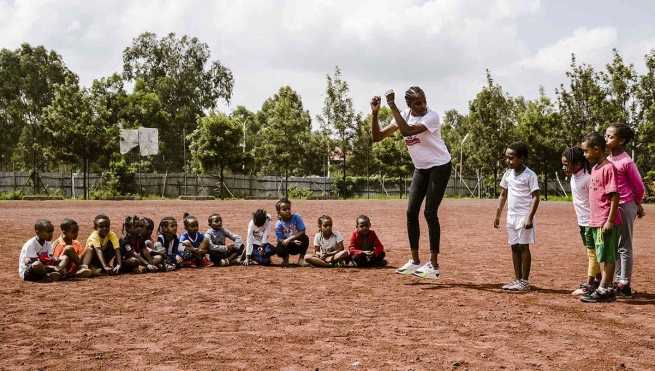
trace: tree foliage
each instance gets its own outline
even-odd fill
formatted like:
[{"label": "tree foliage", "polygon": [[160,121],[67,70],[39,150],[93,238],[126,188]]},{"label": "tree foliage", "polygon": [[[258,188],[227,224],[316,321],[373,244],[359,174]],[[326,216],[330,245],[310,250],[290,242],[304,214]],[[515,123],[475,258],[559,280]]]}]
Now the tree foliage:
[{"label": "tree foliage", "polygon": [[208,45],[193,37],[183,36],[178,39],[173,32],[159,40],[154,33],[145,32],[133,40],[132,44],[123,51],[123,77],[128,80],[142,80],[142,90],[147,93],[155,93],[161,102],[164,110],[167,114],[166,126],[158,128],[165,135],[160,135],[163,146],[163,155],[168,157],[175,169],[182,169],[184,142],[180,140],[184,133],[188,134],[195,130],[198,116],[204,116],[205,111],[215,109],[221,99],[229,103],[234,83],[231,70],[217,61],[209,62],[210,52]]},{"label": "tree foliage", "polygon": [[[226,115],[221,113],[211,112],[208,116],[199,118],[197,129],[186,138],[191,142],[190,149],[192,163],[192,170],[198,170],[204,173],[218,168],[221,180],[223,180],[225,168],[229,168],[233,171],[240,171],[243,164],[243,148],[241,144],[241,140],[243,136],[243,131],[241,126]],[[223,187],[220,188],[220,197],[224,199]]]}]

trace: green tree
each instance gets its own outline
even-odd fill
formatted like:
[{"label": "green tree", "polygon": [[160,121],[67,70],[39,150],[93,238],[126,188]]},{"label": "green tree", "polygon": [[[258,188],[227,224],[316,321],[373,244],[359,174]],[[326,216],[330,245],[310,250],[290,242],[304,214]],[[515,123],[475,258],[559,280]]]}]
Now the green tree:
[{"label": "green tree", "polygon": [[26,43],[16,50],[0,49],[0,126],[0,167],[6,168],[10,160],[21,169],[33,169],[33,182],[36,193],[37,185],[38,171],[46,168],[47,164],[43,154],[52,144],[43,137],[41,129],[39,125],[43,111],[51,102],[54,96],[55,84],[63,84],[67,78],[72,82],[77,82],[77,76],[66,67],[62,58],[56,51],[48,50],[42,46],[34,47]]},{"label": "green tree", "polygon": [[516,140],[514,133],[515,123],[513,113],[513,99],[503,91],[502,87],[494,83],[489,71],[487,69],[487,84],[469,105],[470,112],[469,117],[470,131],[477,150],[469,154],[469,160],[474,168],[480,169],[482,173],[492,173],[494,184],[493,195],[497,197],[497,189],[499,171],[504,168],[504,156],[507,146]]},{"label": "green tree", "polygon": [[539,99],[526,102],[522,101],[516,105],[522,108],[518,113],[517,137],[529,145],[528,164],[535,164],[530,166],[533,170],[537,170],[540,166],[544,179],[544,183],[546,188],[545,197],[548,197],[547,187],[548,187],[549,172],[557,172],[561,167],[561,155],[566,145],[558,138],[557,133],[562,131],[560,114],[556,111],[554,103],[546,96],[544,89],[540,86],[540,95]]},{"label": "green tree", "polygon": [[557,105],[560,113],[564,129],[558,134],[566,146],[578,146],[585,135],[594,130],[598,130],[607,120],[606,113],[606,92],[601,84],[600,75],[592,66],[584,64],[577,66],[575,55],[571,56],[571,71],[566,71],[566,76],[570,79],[569,88],[565,88],[563,84],[556,91],[558,103]]},{"label": "green tree", "polygon": [[197,116],[204,116],[205,111],[215,109],[221,99],[229,103],[232,94],[233,82],[232,71],[218,61],[209,62],[210,52],[208,45],[186,35],[178,39],[173,32],[159,40],[154,33],[145,32],[133,40],[132,44],[123,51],[123,77],[130,81],[140,79],[143,83],[143,91],[157,94],[168,117],[168,128],[158,128],[166,134],[161,136],[168,159],[177,170],[183,166],[184,150],[184,142],[178,139],[196,129]]},{"label": "green tree", "polygon": [[244,154],[242,169],[242,172],[251,174],[255,172],[254,164],[254,160],[252,156],[252,150],[256,145],[256,143],[259,138],[258,134],[261,127],[256,118],[256,114],[250,111],[245,106],[237,106],[236,110],[234,110],[229,116],[231,120],[242,126],[243,135],[242,148],[245,140],[245,149],[241,148]]},{"label": "green tree", "polygon": [[651,170],[655,170],[655,49],[652,49],[644,58],[647,69],[646,73],[640,76],[638,86],[636,90],[636,97],[638,102],[637,121],[637,133],[634,158],[635,162],[644,174]]},{"label": "green tree", "polygon": [[351,160],[348,166],[349,173],[358,176],[368,176],[372,170],[373,162],[373,143],[372,139],[370,117],[367,119],[363,119],[361,115],[357,115],[355,120],[356,124],[356,129],[353,141],[352,151],[350,156]]},{"label": "green tree", "polygon": [[[410,174],[414,171],[414,166],[401,133],[398,130],[384,140],[373,143],[374,166],[379,173],[383,177],[387,176],[403,178]],[[380,107],[378,118],[380,127],[383,128],[389,125],[393,118],[391,110],[386,107]],[[371,122],[370,114],[366,121]]]},{"label": "green tree", "polygon": [[242,162],[243,156],[242,146],[241,142],[243,133],[241,126],[222,113],[211,112],[208,116],[198,118],[198,125],[196,130],[187,137],[191,144],[189,148],[194,169],[199,170],[204,173],[212,170],[218,168],[221,180],[220,197],[224,199],[224,171],[226,167],[234,172],[240,170]]},{"label": "green tree", "polygon": [[54,144],[46,153],[55,160],[78,166],[84,170],[84,198],[87,198],[89,163],[97,159],[102,155],[107,153],[118,134],[117,126],[106,122],[99,113],[99,103],[94,101],[89,91],[78,86],[77,81],[66,80],[65,84],[55,85],[56,90],[51,105],[44,110],[41,124],[45,133],[49,135]]},{"label": "green tree", "polygon": [[311,125],[311,120],[308,111],[304,110],[300,96],[292,88],[287,86],[281,88],[275,95],[264,103],[263,109],[266,108],[265,114],[267,118],[266,123],[260,131],[261,137],[266,139],[259,142],[253,151],[254,157],[262,166],[263,171],[283,175],[285,179],[285,195],[288,195],[288,176],[298,172],[302,167],[302,159],[305,155],[303,143],[307,141]]},{"label": "green tree", "polygon": [[356,117],[351,98],[347,96],[349,89],[347,82],[342,79],[342,73],[337,65],[333,76],[327,75],[327,87],[324,101],[323,116],[319,116],[318,119],[322,127],[332,129],[338,138],[338,145],[341,150],[343,178],[343,194],[346,198],[347,153],[350,151],[351,143],[355,135],[356,125],[355,117]]}]

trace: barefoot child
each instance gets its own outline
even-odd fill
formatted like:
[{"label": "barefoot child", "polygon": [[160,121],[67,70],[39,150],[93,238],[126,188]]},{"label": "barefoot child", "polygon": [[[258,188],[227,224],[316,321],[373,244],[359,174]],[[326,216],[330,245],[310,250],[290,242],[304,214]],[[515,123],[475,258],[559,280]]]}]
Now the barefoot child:
[{"label": "barefoot child", "polygon": [[[93,248],[95,253],[92,262],[93,265],[101,267],[106,274],[115,274],[121,271],[122,258],[118,238],[114,232],[110,230],[110,221],[109,217],[103,214],[99,214],[94,219],[94,232],[87,238],[86,246]],[[113,258],[115,258],[113,267],[110,265]]]},{"label": "barefoot child", "polygon": [[604,137],[597,132],[591,132],[580,145],[588,161],[596,163],[592,170],[590,185],[590,209],[591,213],[590,222],[595,243],[596,256],[600,266],[602,278],[599,287],[591,293],[581,297],[581,301],[591,303],[616,301],[616,294],[611,286],[613,279],[618,252],[619,226],[622,222],[618,207],[620,198],[616,184],[617,172],[616,168],[605,156],[606,143]]},{"label": "barefoot child", "polygon": [[351,235],[348,249],[353,266],[358,267],[365,267],[386,266],[387,264],[383,245],[374,231],[370,229],[371,225],[370,219],[365,215],[360,215],[356,221],[356,229]]},{"label": "barefoot child", "polygon": [[[241,237],[224,228],[222,224],[222,217],[218,214],[213,214],[208,217],[208,224],[210,228],[206,232],[205,237],[208,241],[208,246],[210,253],[210,257],[212,261],[221,265],[222,266],[227,266],[231,264],[238,264],[238,258],[242,255],[244,247]],[[226,237],[232,240],[235,243],[228,245],[226,244]]]},{"label": "barefoot child", "polygon": [[318,218],[318,222],[319,232],[315,235],[314,240],[315,254],[306,256],[306,261],[311,265],[315,267],[339,267],[344,266],[349,256],[348,251],[344,250],[343,239],[340,233],[332,230],[333,222],[330,216],[324,215]]},{"label": "barefoot child", "polygon": [[515,276],[515,280],[503,286],[502,290],[517,291],[530,291],[529,279],[531,264],[531,254],[529,248],[529,243],[535,243],[534,217],[539,203],[539,187],[536,174],[523,164],[528,155],[528,146],[521,142],[515,142],[509,145],[505,153],[506,162],[509,169],[505,173],[500,184],[502,188],[499,205],[494,222],[494,227],[499,228],[500,217],[506,201],[508,205],[506,225],[508,236],[508,242],[511,247],[513,264]]},{"label": "barefoot child", "polygon": [[249,222],[246,243],[246,248],[244,252],[244,256],[241,263],[246,266],[251,264],[252,260],[261,265],[267,266],[271,264],[271,256],[275,255],[276,251],[273,245],[268,242],[271,224],[271,216],[264,209],[258,209],[253,214],[253,219]]},{"label": "barefoot child", "polygon": [[77,239],[79,232],[79,225],[75,220],[67,218],[60,223],[62,234],[53,244],[53,254],[57,259],[67,255],[69,259],[66,275],[78,278],[87,278],[93,275],[98,275],[102,271],[98,268],[90,269],[89,267],[94,255],[94,250],[90,247],[84,247]]},{"label": "barefoot child", "polygon": [[580,147],[572,147],[565,150],[562,156],[562,163],[564,172],[570,177],[571,191],[574,209],[576,213],[581,238],[589,259],[586,282],[581,283],[579,287],[571,293],[577,295],[589,294],[596,289],[600,281],[600,268],[596,258],[594,242],[591,227],[589,227],[590,217],[589,194],[590,172],[591,174],[590,165]]},{"label": "barefoot child", "polygon": [[306,253],[309,245],[309,239],[305,233],[305,225],[300,215],[291,212],[291,201],[285,198],[283,198],[276,203],[276,209],[279,219],[276,224],[275,229],[277,241],[277,255],[283,259],[282,266],[285,267],[289,265],[289,255],[299,255],[298,265],[302,267],[308,266],[304,259]]},{"label": "barefoot child", "polygon": [[36,236],[28,240],[23,246],[20,253],[18,272],[20,277],[25,281],[38,281],[43,280],[47,282],[57,282],[65,272],[64,268],[59,266],[60,261],[52,255],[52,247],[51,242],[54,231],[54,227],[50,221],[43,219],[38,219],[34,225]]}]

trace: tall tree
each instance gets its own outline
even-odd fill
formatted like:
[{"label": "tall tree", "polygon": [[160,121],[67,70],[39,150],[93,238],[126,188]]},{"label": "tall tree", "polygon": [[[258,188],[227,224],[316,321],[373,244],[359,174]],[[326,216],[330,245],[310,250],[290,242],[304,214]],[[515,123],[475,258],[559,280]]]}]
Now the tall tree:
[{"label": "tall tree", "polygon": [[545,195],[547,200],[548,194],[547,190],[548,185],[549,173],[552,172],[552,174],[561,168],[561,155],[566,144],[561,141],[556,134],[564,130],[561,125],[561,118],[555,107],[553,102],[547,97],[543,88],[541,86],[539,99],[525,102],[521,96],[521,101],[515,105],[521,108],[517,111],[518,116],[517,137],[527,143],[529,147],[528,164],[535,164],[530,166],[534,171],[540,168],[544,177],[544,182],[546,190]]},{"label": "tall tree", "polygon": [[505,93],[500,85],[494,83],[489,70],[487,70],[487,84],[469,105],[470,115],[469,114],[470,131],[478,151],[471,153],[469,158],[472,166],[481,170],[483,174],[489,172],[493,173],[494,189],[494,197],[496,197],[499,171],[504,168],[504,156],[507,146],[515,140],[514,131],[515,124],[513,114],[513,99]]},{"label": "tall tree", "polygon": [[646,172],[650,170],[655,170],[655,49],[652,49],[644,58],[647,69],[646,73],[640,76],[638,86],[636,90],[636,96],[638,101],[637,124],[637,136],[634,140],[639,143],[635,146],[635,162],[642,171]]},{"label": "tall tree", "polygon": [[209,62],[210,52],[208,45],[199,41],[198,38],[185,36],[177,38],[174,32],[159,40],[154,33],[147,32],[134,39],[131,46],[126,48],[123,53],[123,76],[128,80],[141,79],[144,91],[157,94],[168,116],[169,127],[161,129],[167,134],[161,137],[169,159],[177,170],[183,166],[184,150],[183,132],[189,134],[196,128],[198,116],[204,116],[205,111],[215,109],[221,99],[229,103],[232,94],[233,82],[232,71],[218,61]]},{"label": "tall tree", "polygon": [[190,141],[190,150],[193,168],[199,170],[204,173],[212,170],[218,168],[221,180],[220,197],[224,199],[224,171],[226,167],[234,171],[240,171],[243,157],[241,140],[243,131],[241,126],[224,114],[220,113],[212,112],[208,116],[198,118],[198,128],[186,138]]},{"label": "tall tree", "polygon": [[103,109],[98,102],[94,102],[89,91],[78,86],[77,81],[66,80],[64,84],[56,85],[55,95],[50,106],[44,110],[41,124],[46,134],[50,136],[53,144],[47,153],[55,160],[78,166],[84,170],[84,198],[87,198],[89,163],[97,159],[102,155],[106,155],[113,143],[111,139],[118,137],[118,131],[116,126],[104,120],[103,115],[98,113]]},{"label": "tall tree", "polygon": [[357,176],[368,176],[373,169],[371,168],[373,164],[373,144],[371,132],[371,126],[370,119],[363,119],[360,115],[356,115],[356,129],[352,147],[351,160],[348,168],[350,173]]},{"label": "tall tree", "polygon": [[578,65],[574,54],[571,56],[571,70],[566,72],[566,76],[570,79],[568,90],[562,83],[556,91],[559,111],[561,115],[564,130],[558,134],[567,146],[575,146],[580,144],[582,138],[591,131],[597,130],[607,121],[606,100],[606,92],[601,84],[600,75],[592,66],[586,64]]},{"label": "tall tree", "polygon": [[77,76],[67,68],[61,56],[53,50],[48,50],[42,46],[34,47],[26,43],[16,50],[1,49],[0,54],[0,126],[0,167],[6,168],[11,159],[20,169],[33,169],[35,192],[39,170],[43,170],[47,165],[44,157],[45,149],[52,145],[43,138],[39,124],[43,111],[51,102],[54,96],[55,84],[63,84],[67,78],[72,82],[77,82]]},{"label": "tall tree", "polygon": [[302,159],[305,155],[303,144],[307,139],[310,132],[311,120],[308,111],[304,110],[300,96],[290,87],[282,87],[275,95],[264,103],[265,113],[267,118],[266,123],[260,131],[261,137],[267,139],[259,142],[253,150],[254,157],[261,163],[264,171],[285,176],[285,195],[288,195],[288,176],[299,171],[302,167]]},{"label": "tall tree", "polygon": [[347,155],[350,149],[352,141],[355,135],[356,126],[355,117],[355,112],[353,108],[352,99],[347,95],[349,90],[347,82],[342,79],[342,73],[337,65],[333,76],[327,75],[327,87],[324,101],[323,116],[319,116],[318,119],[322,126],[332,129],[336,135],[338,139],[339,146],[341,150],[343,177],[343,194],[346,198],[346,193]]},{"label": "tall tree", "polygon": [[251,173],[255,172],[254,161],[252,157],[252,150],[255,146],[256,143],[259,138],[258,133],[261,128],[259,122],[256,118],[256,115],[243,106],[238,106],[229,116],[231,120],[242,126],[242,131],[243,138],[242,147],[242,151],[244,155],[242,167],[241,171],[244,173]]}]

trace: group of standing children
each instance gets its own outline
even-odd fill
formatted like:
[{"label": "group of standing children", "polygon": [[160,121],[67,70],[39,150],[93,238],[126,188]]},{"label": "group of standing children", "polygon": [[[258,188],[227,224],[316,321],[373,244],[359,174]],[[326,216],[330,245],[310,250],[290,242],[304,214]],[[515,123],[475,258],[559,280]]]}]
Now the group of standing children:
[{"label": "group of standing children", "polygon": [[[624,150],[625,145],[634,138],[634,132],[625,124],[615,123],[608,128],[604,137],[596,131],[586,136],[579,147],[568,148],[562,155],[563,170],[571,177],[571,188],[580,234],[588,256],[587,278],[572,294],[581,296],[581,301],[590,303],[601,302],[612,302],[618,298],[632,298],[632,291],[630,285],[634,260],[632,243],[634,220],[644,216],[645,212],[641,204],[645,189],[643,182],[634,162]],[[523,164],[528,155],[528,146],[520,141],[508,145],[505,155],[508,168],[501,181],[502,190],[494,224],[498,228],[502,211],[507,201],[508,205],[506,227],[511,248],[515,279],[502,287],[504,291],[530,291],[529,279],[531,263],[530,244],[535,242],[535,214],[539,204],[539,188],[536,174]],[[611,152],[610,156],[605,155],[606,150]]]},{"label": "group of standing children", "polygon": [[[139,273],[168,271],[184,268],[226,266],[238,264],[249,265],[255,262],[261,265],[271,265],[271,256],[276,255],[282,258],[282,266],[289,266],[289,255],[299,255],[298,266],[333,267],[343,267],[349,264],[357,267],[386,265],[384,247],[373,230],[368,217],[361,215],[357,220],[357,229],[352,235],[346,251],[340,232],[332,231],[332,219],[325,214],[318,219],[319,233],[314,237],[315,254],[305,257],[309,244],[304,223],[300,215],[291,212],[291,202],[285,198],[276,203],[278,219],[275,225],[276,246],[268,242],[271,225],[271,216],[263,209],[256,210],[249,224],[245,246],[241,237],[224,228],[220,214],[213,214],[208,217],[209,228],[205,234],[199,231],[199,220],[195,217],[185,213],[183,220],[185,231],[179,236],[177,232],[177,220],[173,217],[166,217],[162,219],[157,230],[157,236],[153,238],[154,222],[147,217],[130,216],[125,219],[120,239],[112,230],[109,217],[102,213],[94,218],[94,229],[84,245],[78,241],[79,225],[72,219],[66,218],[60,223],[61,235],[52,245],[54,226],[49,220],[39,219],[35,224],[36,236],[27,241],[21,250],[19,261],[19,276],[26,281],[43,280],[53,282],[65,277],[87,278],[101,274],[115,274],[125,272]],[[232,240],[231,244],[226,243],[227,239]]]}]

